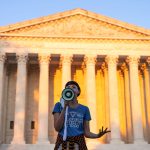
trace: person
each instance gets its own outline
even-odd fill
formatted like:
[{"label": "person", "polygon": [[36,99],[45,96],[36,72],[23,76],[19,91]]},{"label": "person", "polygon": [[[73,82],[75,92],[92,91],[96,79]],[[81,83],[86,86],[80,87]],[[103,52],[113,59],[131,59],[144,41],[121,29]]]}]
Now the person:
[{"label": "person", "polygon": [[[78,103],[77,97],[80,95],[81,91],[79,84],[75,81],[70,81],[66,83],[65,88],[71,88],[74,92],[75,96],[74,96],[73,100],[69,101],[64,101],[64,106],[62,106],[61,102],[57,102],[55,105],[52,113],[54,117],[54,127],[55,129],[58,133],[56,141],[54,150],[60,150],[64,149],[75,150],[87,150],[86,142],[85,141],[85,137],[94,139],[95,138],[99,138],[106,134],[107,133],[111,131],[106,128],[104,130],[103,126],[99,131],[100,132],[96,134],[91,132],[90,129],[89,122],[91,119],[90,112],[88,107]],[[65,127],[64,128],[65,119],[65,115],[66,109],[68,106],[67,123],[67,136],[66,140],[63,140],[64,133]]]}]

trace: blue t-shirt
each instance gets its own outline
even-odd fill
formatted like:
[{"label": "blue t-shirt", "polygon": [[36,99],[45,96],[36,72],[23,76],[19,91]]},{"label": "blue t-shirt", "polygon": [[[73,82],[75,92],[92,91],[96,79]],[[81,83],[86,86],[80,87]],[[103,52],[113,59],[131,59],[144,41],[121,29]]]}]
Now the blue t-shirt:
[{"label": "blue t-shirt", "polygon": [[[92,119],[91,118],[89,108],[83,105],[80,104],[75,108],[68,107],[68,111],[67,124],[67,136],[75,136],[80,135],[84,133],[84,121],[88,121]],[[52,113],[54,114],[55,113],[61,113],[62,109],[63,109],[60,102],[56,103],[55,105]],[[63,127],[59,133],[60,134],[63,136],[64,132],[64,125]]]}]

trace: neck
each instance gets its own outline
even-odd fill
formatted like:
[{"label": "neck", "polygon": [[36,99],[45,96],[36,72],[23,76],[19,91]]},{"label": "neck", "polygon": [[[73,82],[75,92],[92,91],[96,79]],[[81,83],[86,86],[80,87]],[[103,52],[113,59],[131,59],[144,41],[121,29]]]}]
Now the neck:
[{"label": "neck", "polygon": [[76,107],[78,105],[78,101],[75,99],[71,101],[70,100],[69,105],[71,107]]}]

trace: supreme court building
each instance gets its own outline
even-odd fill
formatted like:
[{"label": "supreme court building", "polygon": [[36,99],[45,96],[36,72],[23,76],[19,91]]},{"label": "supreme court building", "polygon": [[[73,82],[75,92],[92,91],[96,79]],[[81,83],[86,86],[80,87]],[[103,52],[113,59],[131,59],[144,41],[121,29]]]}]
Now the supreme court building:
[{"label": "supreme court building", "polygon": [[[134,145],[139,145],[136,150],[140,147],[143,150],[150,149],[150,135],[150,30],[139,27],[91,12],[81,9],[72,10],[22,22],[2,27],[0,27],[0,149],[6,150],[13,145],[42,145],[54,145],[57,133],[54,131],[52,110],[55,103],[60,100],[62,90],[66,82],[70,80],[74,80],[78,82],[81,88],[81,94],[78,99],[79,103],[89,106],[92,119],[90,122],[91,131],[96,133],[103,126],[111,129],[111,133],[95,141],[101,146],[94,147],[99,150],[107,149],[111,145],[120,145],[129,149]],[[35,148],[40,150],[40,146]]]}]

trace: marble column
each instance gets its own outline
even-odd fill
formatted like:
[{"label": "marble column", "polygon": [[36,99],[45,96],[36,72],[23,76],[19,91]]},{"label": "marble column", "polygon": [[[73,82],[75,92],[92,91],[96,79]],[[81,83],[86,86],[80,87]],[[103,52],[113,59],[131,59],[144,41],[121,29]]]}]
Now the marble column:
[{"label": "marble column", "polygon": [[96,104],[96,91],[95,70],[96,56],[92,55],[86,56],[85,56],[84,60],[86,64],[86,86],[87,100],[87,104],[90,109],[90,111],[92,119],[90,122],[91,130],[92,132],[97,133],[98,129],[97,131],[97,119]]},{"label": "marble column", "polygon": [[145,87],[146,101],[146,108],[147,112],[146,110],[147,120],[147,132],[148,130],[147,135],[147,139],[149,144],[150,142],[150,58],[147,59],[148,66],[145,66],[144,72],[145,82]]},{"label": "marble column", "polygon": [[[147,114],[148,128],[148,136],[149,134],[148,139],[148,143],[150,143],[150,97],[146,100],[147,106]],[[149,80],[149,86],[150,84],[150,58],[149,56],[147,60],[148,66]]]},{"label": "marble column", "polygon": [[121,66],[120,69],[116,72],[118,72],[118,87],[119,103],[119,109],[120,123],[120,127],[121,137],[122,141],[127,142],[126,122],[126,114],[125,107],[126,109],[125,105],[126,107],[125,102],[125,90],[124,86],[125,88],[124,81],[124,75],[122,69],[121,71]]},{"label": "marble column", "polygon": [[[96,81],[95,72],[96,56],[94,55],[87,55],[84,57],[84,61],[86,65],[86,95],[87,105],[89,108],[92,120],[90,122],[90,131],[94,133],[98,133],[98,129],[97,124],[98,124],[97,119],[97,114],[96,107],[97,109],[96,104],[97,106],[96,99]],[[100,141],[99,141],[95,139],[89,139],[88,138],[87,143],[89,147],[89,149],[95,149],[95,147],[99,145]],[[99,128],[101,128],[100,126]]]},{"label": "marble column", "polygon": [[138,72],[138,64],[140,57],[138,56],[130,56],[127,58],[128,64],[129,62],[130,79],[130,83],[131,99],[132,116],[133,123],[133,127],[134,141],[136,143],[145,141],[143,139],[143,133],[142,120],[142,116],[141,101],[140,88]]},{"label": "marble column", "polygon": [[147,127],[146,112],[146,102],[145,104],[146,100],[145,102],[146,98],[145,100],[146,96],[146,91],[145,78],[146,80],[145,76],[146,68],[146,63],[145,65],[144,63],[140,65],[139,69],[138,73],[139,71],[139,76],[140,90],[141,101],[142,119],[143,133],[144,140],[147,140]]},{"label": "marble column", "polygon": [[25,54],[17,54],[17,56],[16,56],[18,64],[17,69],[17,77],[16,90],[16,94],[15,109],[15,113],[14,130],[14,136],[12,142],[12,144],[24,144],[25,142],[25,138],[24,134],[25,130],[25,109],[26,93],[27,71],[27,67],[26,65],[28,56]]},{"label": "marble column", "polygon": [[4,80],[3,82],[4,72],[4,67],[5,57],[6,59],[5,54],[0,53],[0,84],[1,82],[0,87],[0,145],[2,142],[2,108],[3,94],[3,86]]},{"label": "marble column", "polygon": [[63,55],[61,55],[61,60],[62,74],[62,89],[64,89],[66,83],[71,80],[71,69],[72,55],[67,54],[69,55],[65,54]]},{"label": "marble column", "polygon": [[37,143],[40,144],[47,144],[49,143],[48,134],[48,115],[49,93],[49,69],[50,55],[46,54],[39,54],[39,61],[40,69],[39,86],[39,104],[38,121],[38,136]]},{"label": "marble column", "polygon": [[106,57],[106,61],[108,65],[108,85],[109,91],[108,96],[109,94],[110,111],[110,118],[111,134],[111,141],[109,142],[114,143],[121,143],[120,131],[119,114],[119,110],[118,89],[117,75],[117,71],[116,71],[118,56],[112,55]]},{"label": "marble column", "polygon": [[[105,106],[106,104],[105,108],[106,106],[106,112],[108,113],[105,114],[106,118],[106,126],[109,130],[110,128],[110,106],[109,101],[108,86],[108,67],[106,63],[107,62],[104,62],[101,67],[104,73],[104,78],[105,86],[104,84],[105,88],[104,86],[105,90],[104,89],[105,93]],[[106,134],[106,143],[109,143],[111,138],[110,135],[112,134]]]},{"label": "marble column", "polygon": [[124,84],[125,88],[124,86],[125,90],[125,102],[126,120],[127,136],[127,143],[132,143],[133,139],[132,127],[131,112],[131,108],[130,93],[129,78],[129,71],[128,66],[124,63],[121,67],[122,70],[124,74]]}]

